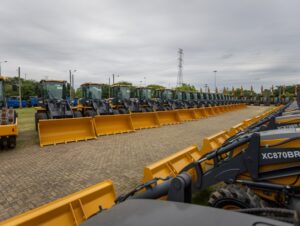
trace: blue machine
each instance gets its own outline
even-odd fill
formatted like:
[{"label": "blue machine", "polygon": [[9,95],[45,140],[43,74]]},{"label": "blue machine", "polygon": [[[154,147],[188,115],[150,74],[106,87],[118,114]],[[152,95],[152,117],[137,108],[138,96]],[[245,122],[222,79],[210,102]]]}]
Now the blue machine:
[{"label": "blue machine", "polygon": [[[10,107],[15,108],[19,108],[19,102],[20,98],[17,96],[10,96],[12,97],[8,97],[7,100],[7,106]],[[26,107],[27,106],[27,102],[26,100],[22,100],[22,107]]]},{"label": "blue machine", "polygon": [[36,96],[30,96],[28,102],[27,106],[28,105],[30,107],[36,107],[38,104],[38,97]]}]

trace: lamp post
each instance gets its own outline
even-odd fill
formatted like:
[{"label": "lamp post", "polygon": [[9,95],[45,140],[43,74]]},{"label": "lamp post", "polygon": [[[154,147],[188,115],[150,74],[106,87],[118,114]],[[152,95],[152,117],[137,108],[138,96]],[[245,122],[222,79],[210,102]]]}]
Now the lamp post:
[{"label": "lamp post", "polygon": [[215,70],[213,71],[215,76],[214,79],[215,91],[217,87],[217,70]]},{"label": "lamp post", "polygon": [[69,70],[69,74],[70,84],[70,100],[72,97],[72,86],[74,89],[73,85],[74,87],[74,73],[78,70],[75,69],[73,70]]},{"label": "lamp post", "polygon": [[1,61],[0,64],[0,77],[2,75],[1,70],[1,64],[3,63],[7,63],[9,61],[4,60],[6,61]]},{"label": "lamp post", "polygon": [[208,90],[208,84],[205,84],[205,91],[207,94]]}]

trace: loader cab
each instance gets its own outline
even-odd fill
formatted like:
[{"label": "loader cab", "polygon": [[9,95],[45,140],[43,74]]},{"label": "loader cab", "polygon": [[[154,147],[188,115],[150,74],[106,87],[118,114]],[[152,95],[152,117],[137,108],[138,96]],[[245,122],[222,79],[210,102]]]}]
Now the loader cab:
[{"label": "loader cab", "polygon": [[103,84],[91,83],[85,83],[81,85],[82,95],[83,98],[86,99],[94,99],[101,100],[103,97]]},{"label": "loader cab", "polygon": [[131,86],[123,85],[113,85],[112,88],[112,95],[114,99],[121,100],[129,100],[131,96]]},{"label": "loader cab", "polygon": [[73,111],[70,105],[67,101],[67,82],[59,80],[40,80],[40,86],[41,96],[42,100],[39,103],[39,107],[36,108],[35,119],[36,131],[38,127],[39,120],[50,119],[66,118],[81,117],[81,113],[78,111]]},{"label": "loader cab", "polygon": [[82,115],[89,117],[92,117],[98,115],[106,115],[114,113],[111,111],[108,101],[103,98],[103,90],[108,87],[107,86],[106,84],[92,83],[85,83],[80,86],[80,87],[82,91],[82,97],[79,101],[80,104],[78,109],[80,110]]},{"label": "loader cab", "polygon": [[135,93],[136,91],[136,95],[135,96],[140,100],[149,100],[153,98],[154,94],[153,90],[151,88],[139,87],[140,88],[136,88]]},{"label": "loader cab", "polygon": [[40,82],[41,94],[43,101],[48,100],[55,100],[59,101],[62,100],[66,100],[67,86],[67,85],[66,81],[50,80],[43,80]]},{"label": "loader cab", "polygon": [[191,93],[187,91],[183,91],[185,92],[182,92],[182,99],[186,101],[190,101],[192,99],[191,94]]},{"label": "loader cab", "polygon": [[181,91],[176,90],[175,93],[175,100],[180,101],[184,100],[183,99],[183,92]]},{"label": "loader cab", "polygon": [[174,91],[170,89],[159,89],[161,90],[156,90],[156,98],[158,98],[162,100],[173,100],[174,98]]},{"label": "loader cab", "polygon": [[198,97],[198,93],[196,92],[192,92],[191,94],[191,98],[194,100],[198,100],[199,98]]}]

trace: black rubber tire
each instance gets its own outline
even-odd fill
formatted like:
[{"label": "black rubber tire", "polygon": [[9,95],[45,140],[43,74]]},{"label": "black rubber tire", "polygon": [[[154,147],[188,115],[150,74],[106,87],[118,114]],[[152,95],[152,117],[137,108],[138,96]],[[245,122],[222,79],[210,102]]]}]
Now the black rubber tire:
[{"label": "black rubber tire", "polygon": [[128,114],[128,110],[124,109],[125,108],[120,108],[119,111],[120,114]]},{"label": "black rubber tire", "polygon": [[16,136],[10,136],[7,141],[7,147],[10,149],[12,149],[16,147]]},{"label": "black rubber tire", "polygon": [[44,112],[38,112],[36,113],[35,114],[35,123],[36,131],[38,131],[38,124],[39,120],[48,119],[48,117],[46,113]]},{"label": "black rubber tire", "polygon": [[84,113],[85,116],[88,117],[94,117],[96,114],[97,113],[93,110],[86,110]]},{"label": "black rubber tire", "polygon": [[234,185],[226,185],[225,187],[221,187],[211,194],[208,203],[211,206],[217,208],[232,210],[233,209],[257,208],[262,208],[267,207],[267,203],[263,200],[247,187],[246,186]]},{"label": "black rubber tire", "polygon": [[153,108],[149,107],[147,107],[146,110],[148,112],[153,112],[154,111]]},{"label": "black rubber tire", "polygon": [[79,111],[74,111],[74,118],[78,118],[83,117],[81,112]]}]

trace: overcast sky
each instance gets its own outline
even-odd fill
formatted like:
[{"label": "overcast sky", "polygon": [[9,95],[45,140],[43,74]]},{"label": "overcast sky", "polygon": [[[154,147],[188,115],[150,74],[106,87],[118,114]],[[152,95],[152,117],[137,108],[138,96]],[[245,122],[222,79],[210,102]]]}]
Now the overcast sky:
[{"label": "overcast sky", "polygon": [[1,0],[0,11],[0,61],[8,60],[6,64],[2,64],[2,74],[12,76],[17,75],[17,67],[21,65],[22,77],[27,73],[27,78],[39,80],[43,78],[54,79],[68,79],[68,69],[77,69],[75,76],[76,87],[87,81],[107,83],[112,73],[121,76],[115,79],[130,81],[137,85],[156,83],[169,87],[176,86],[178,67],[178,47],[184,50],[183,81],[194,85],[198,88],[207,83],[212,89],[214,85],[213,70],[217,70],[217,87],[230,86],[249,88],[253,84],[258,91],[261,84],[268,89],[271,85],[299,83],[300,59],[300,0],[200,0],[196,1],[172,0],[121,0],[117,1],[109,0],[11,0]]}]

